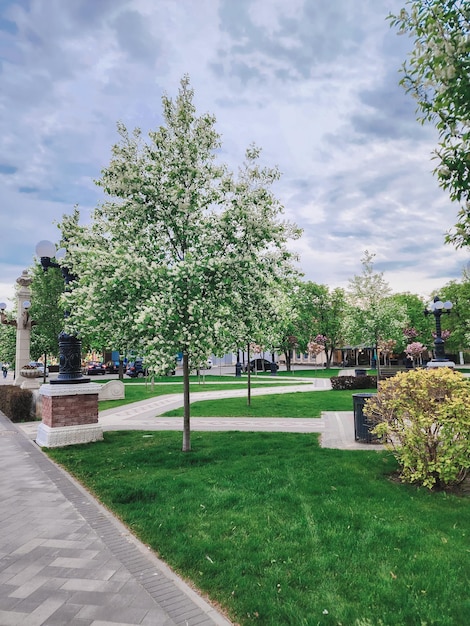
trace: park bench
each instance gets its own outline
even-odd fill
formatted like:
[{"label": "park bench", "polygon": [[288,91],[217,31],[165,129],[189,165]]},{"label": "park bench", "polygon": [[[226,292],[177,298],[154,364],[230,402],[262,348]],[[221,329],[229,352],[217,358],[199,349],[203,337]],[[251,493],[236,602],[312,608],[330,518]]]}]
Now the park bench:
[{"label": "park bench", "polygon": [[398,373],[401,372],[406,372],[410,370],[406,369],[408,368],[397,366],[393,367],[381,367],[380,370],[380,380],[382,380],[390,378],[394,376]]}]

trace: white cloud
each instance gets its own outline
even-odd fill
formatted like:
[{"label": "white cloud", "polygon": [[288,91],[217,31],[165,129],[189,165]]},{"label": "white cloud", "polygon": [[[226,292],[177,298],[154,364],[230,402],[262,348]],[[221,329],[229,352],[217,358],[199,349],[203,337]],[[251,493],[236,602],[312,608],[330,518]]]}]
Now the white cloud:
[{"label": "white cloud", "polygon": [[436,142],[435,130],[420,126],[414,119],[414,104],[398,84],[398,70],[410,44],[407,39],[397,37],[386,21],[387,12],[400,10],[403,0],[389,0],[386,7],[374,0],[331,0],[327,4],[309,0],[177,0],[82,0],[68,3],[61,0],[4,0],[0,9],[0,211],[2,242],[0,249],[0,301],[12,295],[15,280],[31,262],[37,240],[57,238],[56,222],[78,202],[85,218],[102,193],[92,182],[108,162],[118,119],[129,127],[140,126],[145,133],[161,123],[161,94],[175,95],[182,75],[188,72],[195,90],[197,109],[215,113],[223,141],[222,158],[235,168],[241,162],[245,148],[253,141],[263,148],[263,160],[284,172],[276,189],[289,217],[305,228],[303,239],[295,243],[306,278],[333,285],[345,285],[349,277],[360,271],[360,259],[365,249],[375,251],[393,290],[424,293],[458,277],[469,255],[443,244],[444,234],[456,220],[457,207],[452,205],[433,179],[430,153]]}]

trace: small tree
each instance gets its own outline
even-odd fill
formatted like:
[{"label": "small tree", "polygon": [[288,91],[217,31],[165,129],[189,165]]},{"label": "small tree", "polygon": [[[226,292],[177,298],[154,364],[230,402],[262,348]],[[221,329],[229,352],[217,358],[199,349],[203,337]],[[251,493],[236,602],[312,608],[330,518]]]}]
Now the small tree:
[{"label": "small tree", "polygon": [[393,339],[379,341],[377,348],[379,355],[383,355],[384,359],[384,364],[385,366],[388,360],[389,365],[390,363],[390,359],[395,349],[397,342]]},{"label": "small tree", "polygon": [[428,369],[420,369],[399,373],[393,377],[381,382],[376,395],[368,400],[364,409],[364,414],[377,424],[373,431],[377,435],[384,438],[400,464],[402,477],[405,482],[417,483],[430,488],[455,484],[463,480],[470,466],[470,387],[463,375],[446,367]]},{"label": "small tree", "polygon": [[[409,324],[405,306],[395,301],[391,294],[390,287],[383,277],[383,273],[374,271],[373,260],[375,255],[366,251],[362,260],[363,270],[362,274],[354,276],[349,282],[349,287],[346,293],[349,309],[344,321],[344,334],[347,341],[353,345],[365,345],[377,349],[379,342],[386,339],[400,340],[404,328]],[[378,375],[380,378],[380,364],[378,360]]]},{"label": "small tree", "polygon": [[262,167],[259,162],[260,150],[252,145],[247,149],[244,162],[236,176],[216,160],[222,144],[212,114],[198,116],[193,102],[194,96],[188,77],[183,77],[177,98],[162,97],[164,123],[145,140],[137,128],[131,135],[123,125],[119,125],[120,143],[114,146],[111,162],[98,182],[109,199],[93,213],[91,226],[85,228],[64,220],[63,233],[69,251],[68,260],[77,279],[67,297],[70,303],[69,329],[105,337],[115,345],[126,338],[144,348],[146,361],[151,371],[163,373],[173,366],[176,353],[183,354],[184,414],[183,451],[190,451],[190,369],[197,368],[210,353],[234,344],[240,335],[236,331],[236,320],[242,319],[240,303],[248,307],[255,302],[246,325],[248,341],[263,339],[253,335],[251,321],[259,310],[260,297],[283,276],[291,255],[286,246],[288,240],[301,234],[297,228],[279,219],[283,208],[272,192],[272,186],[281,176],[277,168]]},{"label": "small tree", "polygon": [[413,364],[421,361],[423,353],[428,349],[420,342],[413,342],[407,345],[405,349],[405,353],[413,359]]}]

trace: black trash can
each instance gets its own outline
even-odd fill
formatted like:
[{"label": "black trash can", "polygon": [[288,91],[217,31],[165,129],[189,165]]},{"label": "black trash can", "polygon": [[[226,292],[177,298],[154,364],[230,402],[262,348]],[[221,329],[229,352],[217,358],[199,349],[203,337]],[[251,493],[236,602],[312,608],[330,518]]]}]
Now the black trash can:
[{"label": "black trash can", "polygon": [[237,377],[241,377],[242,373],[242,364],[239,362],[236,363],[235,376]]},{"label": "black trash can", "polygon": [[367,373],[366,369],[355,369],[355,375],[356,377],[361,376],[366,376],[367,374]]},{"label": "black trash can", "polygon": [[363,411],[366,400],[372,397],[376,396],[376,394],[368,393],[358,393],[352,395],[354,412],[354,422],[355,440],[364,443],[378,443],[376,436],[371,433],[371,431],[375,425],[369,422]]}]

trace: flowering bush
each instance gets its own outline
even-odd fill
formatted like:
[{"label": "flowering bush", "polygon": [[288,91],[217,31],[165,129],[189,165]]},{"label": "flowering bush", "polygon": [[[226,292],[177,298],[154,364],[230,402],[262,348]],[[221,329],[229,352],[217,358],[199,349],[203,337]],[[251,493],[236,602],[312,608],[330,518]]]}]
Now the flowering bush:
[{"label": "flowering bush", "polygon": [[373,375],[368,375],[364,376],[338,376],[330,378],[331,385],[333,390],[367,389],[372,389],[377,387],[377,376]]},{"label": "flowering bush", "polygon": [[396,374],[393,378],[382,381],[375,396],[366,403],[364,413],[371,421],[376,423],[373,433],[383,438],[394,453],[401,467],[401,475],[404,482],[417,483],[430,488],[454,484],[463,480],[470,466],[470,385],[463,375],[447,367],[413,370]]},{"label": "flowering bush", "polygon": [[414,342],[406,346],[405,350],[406,354],[411,356],[414,358],[421,356],[423,352],[428,348],[425,346],[420,342]]},{"label": "flowering bush", "polygon": [[[442,330],[441,333],[441,337],[444,341],[450,338],[451,332],[448,330]],[[435,339],[437,336],[436,332],[432,332],[432,335]]]}]

